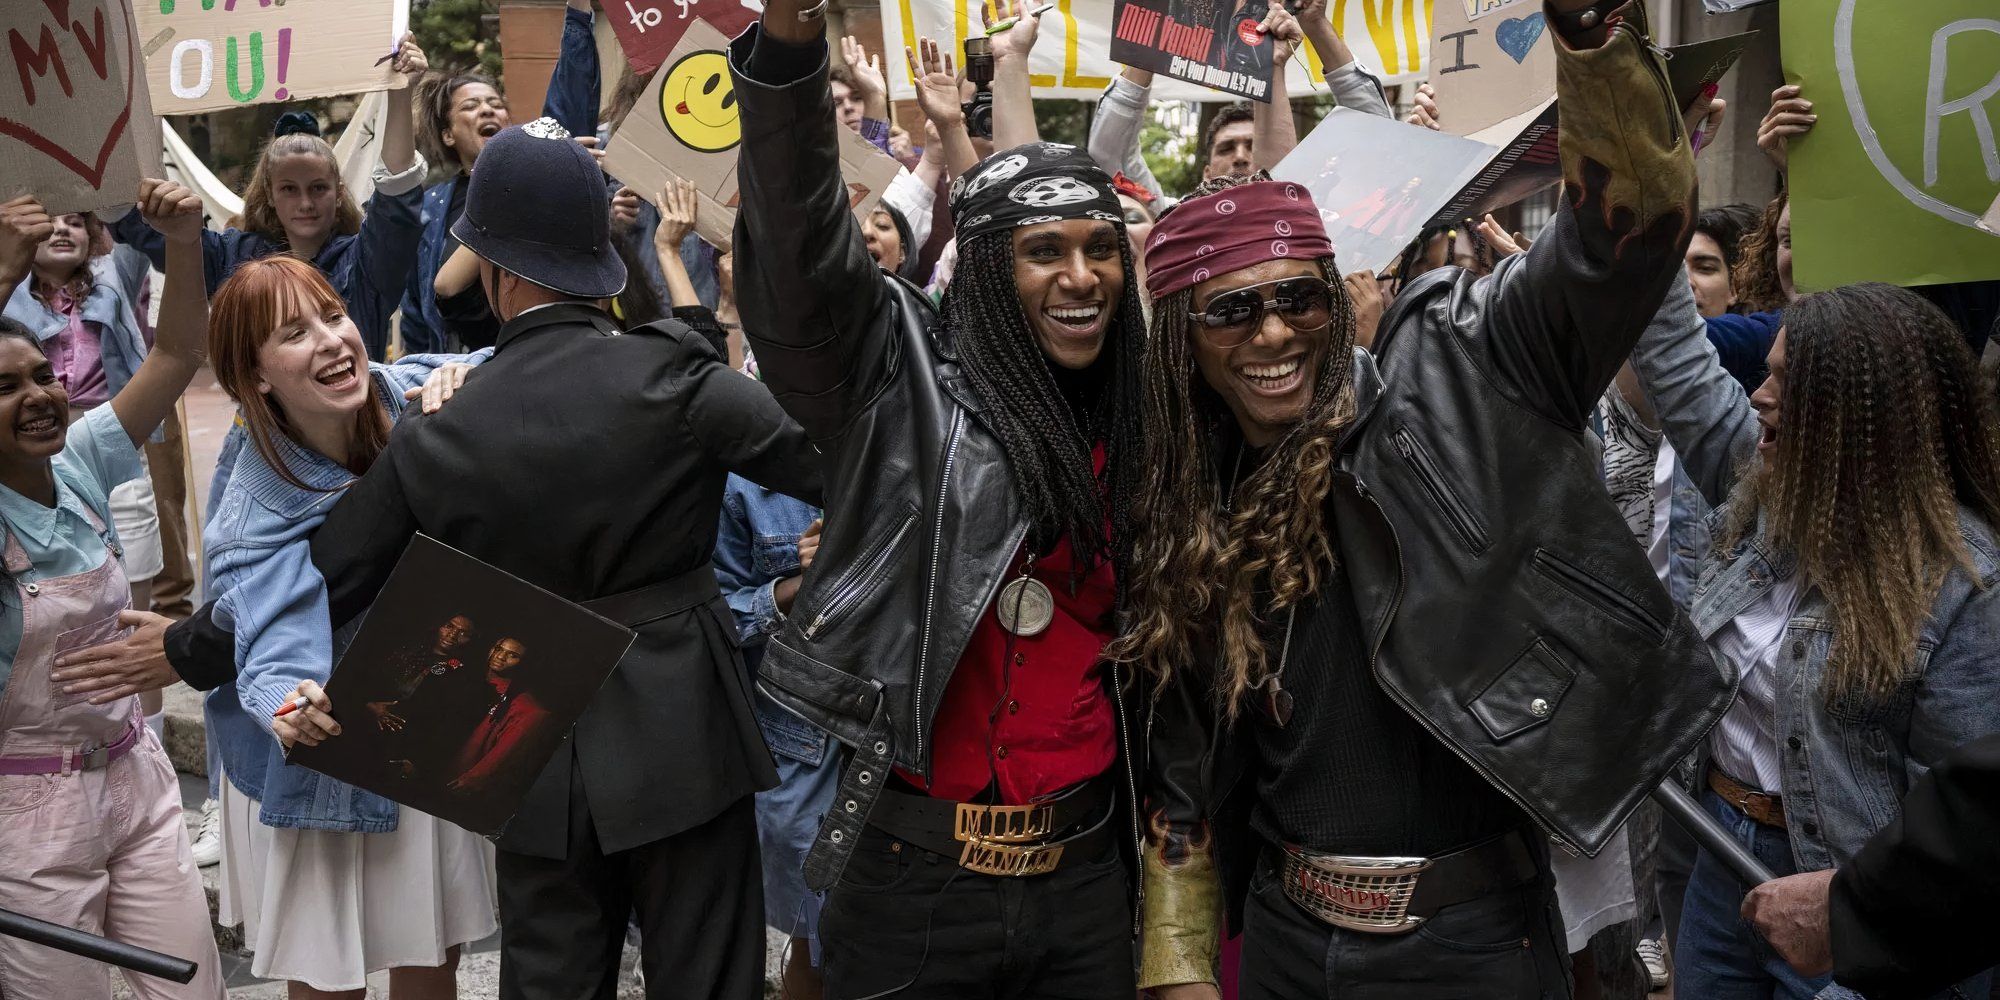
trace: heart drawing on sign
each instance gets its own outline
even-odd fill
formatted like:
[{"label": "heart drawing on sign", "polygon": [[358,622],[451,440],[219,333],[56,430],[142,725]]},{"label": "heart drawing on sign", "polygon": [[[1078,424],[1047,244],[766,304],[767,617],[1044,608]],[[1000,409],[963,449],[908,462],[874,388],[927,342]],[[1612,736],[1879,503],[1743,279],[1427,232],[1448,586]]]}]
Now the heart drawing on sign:
[{"label": "heart drawing on sign", "polygon": [[[24,43],[40,61],[22,60],[18,67],[24,105],[0,96],[0,110],[17,107],[25,111],[31,94],[62,100],[70,114],[51,116],[74,128],[79,120],[97,117],[106,121],[100,136],[94,126],[66,143],[32,124],[0,112],[0,135],[12,137],[43,153],[97,189],[101,189],[107,162],[130,123],[137,59],[131,5],[113,0],[98,0],[90,24],[68,18],[73,0],[42,0],[59,21],[55,26],[44,25],[36,38],[23,38],[10,28],[10,48],[18,53]],[[111,17],[123,19],[124,59],[105,59],[107,9]],[[86,85],[92,76],[115,87],[114,73],[123,76],[123,97],[91,93]],[[73,37],[77,44],[69,52],[82,51],[83,60],[67,59],[62,41]],[[76,152],[77,147],[87,150],[94,141],[96,147],[87,160]],[[31,79],[42,85],[30,91]]]},{"label": "heart drawing on sign", "polygon": [[1495,30],[1495,40],[1499,47],[1518,63],[1523,63],[1545,30],[1544,14],[1538,11],[1522,17],[1502,21]]}]

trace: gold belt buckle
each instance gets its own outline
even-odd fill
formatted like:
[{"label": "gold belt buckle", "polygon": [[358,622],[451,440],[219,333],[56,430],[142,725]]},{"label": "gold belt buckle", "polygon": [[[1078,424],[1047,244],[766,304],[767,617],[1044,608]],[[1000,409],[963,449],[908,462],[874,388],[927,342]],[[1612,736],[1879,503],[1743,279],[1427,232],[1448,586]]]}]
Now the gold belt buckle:
[{"label": "gold belt buckle", "polygon": [[996,876],[1017,877],[1039,876],[1053,871],[1058,867],[1065,845],[1057,844],[1022,846],[979,840],[971,840],[966,843],[959,860],[960,867],[976,873]]},{"label": "gold belt buckle", "polygon": [[1285,851],[1284,886],[1287,897],[1323,921],[1344,929],[1367,933],[1400,934],[1416,929],[1426,918],[1407,913],[1421,873],[1433,865],[1431,859],[1415,857],[1369,857],[1330,855],[1307,855],[1290,847]]},{"label": "gold belt buckle", "polygon": [[1009,806],[957,803],[954,839],[971,843],[982,842],[990,844],[1030,844],[1046,840],[1054,833],[1055,809],[1050,804]]},{"label": "gold belt buckle", "polygon": [[1042,875],[1057,869],[1064,848],[1061,844],[1040,844],[1054,834],[1055,814],[1053,804],[1007,806],[960,803],[956,807],[955,838],[965,843],[959,862],[961,867],[977,873],[997,876],[1022,877]]}]

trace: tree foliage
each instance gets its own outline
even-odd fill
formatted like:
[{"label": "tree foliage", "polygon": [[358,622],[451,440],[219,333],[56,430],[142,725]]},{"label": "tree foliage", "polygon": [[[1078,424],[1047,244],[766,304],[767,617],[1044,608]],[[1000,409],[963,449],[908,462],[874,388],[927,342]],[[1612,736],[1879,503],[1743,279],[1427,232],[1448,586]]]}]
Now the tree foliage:
[{"label": "tree foliage", "polygon": [[501,46],[495,19],[490,21],[487,0],[418,0],[411,13],[411,29],[425,52],[433,71],[448,74],[474,70],[498,80],[502,77]]}]

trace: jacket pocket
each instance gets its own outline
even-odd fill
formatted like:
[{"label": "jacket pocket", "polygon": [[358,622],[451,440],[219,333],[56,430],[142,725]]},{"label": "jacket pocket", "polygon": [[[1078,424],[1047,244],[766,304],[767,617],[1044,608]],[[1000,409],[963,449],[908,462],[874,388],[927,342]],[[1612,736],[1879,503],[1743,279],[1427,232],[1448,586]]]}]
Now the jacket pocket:
[{"label": "jacket pocket", "polygon": [[1411,469],[1423,490],[1467,548],[1475,554],[1484,553],[1489,546],[1488,538],[1469,508],[1450,488],[1440,469],[1412,432],[1399,428],[1392,436],[1395,447]]},{"label": "jacket pocket", "polygon": [[1496,676],[1466,705],[1470,712],[1496,741],[1503,741],[1546,722],[1552,717],[1575,678],[1575,670],[1547,639],[1538,637],[1526,651]]},{"label": "jacket pocket", "polygon": [[825,589],[828,595],[802,633],[805,639],[813,640],[827,627],[838,622],[842,616],[859,604],[886,579],[885,570],[910,536],[917,520],[915,508],[908,508],[904,517],[889,531],[875,538],[848,567]]},{"label": "jacket pocket", "polygon": [[1531,565],[1546,578],[1627,627],[1641,633],[1656,643],[1665,641],[1669,624],[1638,601],[1605,583],[1589,572],[1571,563],[1547,549],[1537,547]]}]

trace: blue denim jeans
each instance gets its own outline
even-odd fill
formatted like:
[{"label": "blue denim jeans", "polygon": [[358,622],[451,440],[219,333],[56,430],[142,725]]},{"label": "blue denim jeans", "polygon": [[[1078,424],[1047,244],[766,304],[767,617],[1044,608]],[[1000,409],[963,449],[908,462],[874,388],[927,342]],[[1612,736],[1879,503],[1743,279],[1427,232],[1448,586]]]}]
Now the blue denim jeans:
[{"label": "blue denim jeans", "polygon": [[[1807,978],[1794,971],[1739,915],[1748,887],[1706,849],[1699,851],[1685,895],[1678,938],[1673,949],[1675,995],[1708,1000],[1810,1000],[1828,986],[1831,977]],[[1700,801],[1706,810],[1776,876],[1794,874],[1796,868],[1787,831],[1755,822],[1710,790],[1704,790]]]}]

